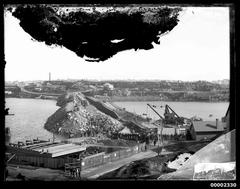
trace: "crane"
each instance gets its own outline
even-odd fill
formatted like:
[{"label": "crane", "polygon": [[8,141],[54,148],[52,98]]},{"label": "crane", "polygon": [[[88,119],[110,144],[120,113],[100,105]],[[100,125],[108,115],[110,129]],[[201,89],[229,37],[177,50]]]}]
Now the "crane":
[{"label": "crane", "polygon": [[161,118],[161,120],[165,120],[164,119],[153,107],[149,104],[146,104]]},{"label": "crane", "polygon": [[174,114],[175,116],[176,114],[177,118],[180,118],[180,116],[178,116],[178,115],[171,107],[166,104],[165,108],[166,106],[165,111],[166,109],[169,113],[169,108]]},{"label": "crane", "polygon": [[[160,135],[162,147],[161,152],[163,148],[163,138],[162,133],[163,129],[164,119],[150,104],[146,104],[161,118],[162,122],[162,124],[160,124],[158,130],[159,128],[158,132],[157,137],[158,135],[158,148],[160,148],[160,143],[159,135]],[[160,153],[160,149],[158,151],[158,156]]]},{"label": "crane", "polygon": [[[153,105],[152,107],[150,104],[147,104],[161,119],[163,122],[164,123],[174,124],[174,125],[179,123],[182,124],[184,123],[184,118],[179,116],[170,106],[166,105],[165,106],[165,110],[164,117],[159,114],[153,107],[157,107]],[[170,126],[172,125],[167,125]],[[174,127],[173,125],[172,127]]]},{"label": "crane", "polygon": [[[184,122],[184,118],[179,116],[170,106],[166,105],[165,107],[165,111],[164,115],[165,119],[165,123],[174,124],[183,124]],[[171,111],[173,113],[170,113],[170,109]]]}]

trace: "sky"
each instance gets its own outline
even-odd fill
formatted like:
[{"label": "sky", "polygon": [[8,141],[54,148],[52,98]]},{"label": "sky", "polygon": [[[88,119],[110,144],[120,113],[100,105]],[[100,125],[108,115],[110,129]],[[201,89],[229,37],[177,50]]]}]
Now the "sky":
[{"label": "sky", "polygon": [[19,20],[12,16],[10,12],[4,14],[4,48],[6,64],[5,71],[5,81],[48,80],[48,76],[50,71],[52,80],[63,79],[75,79],[120,80],[130,79],[133,80],[172,80],[193,81],[204,80],[209,81],[226,79],[230,79],[229,24],[229,7],[185,7],[180,16],[178,25],[170,32],[160,38],[160,45],[153,44],[154,48],[150,50],[128,50],[120,52],[107,60],[103,62],[88,62],[83,59],[64,47],[58,47],[48,46],[43,42],[39,42],[35,40],[19,26]]}]

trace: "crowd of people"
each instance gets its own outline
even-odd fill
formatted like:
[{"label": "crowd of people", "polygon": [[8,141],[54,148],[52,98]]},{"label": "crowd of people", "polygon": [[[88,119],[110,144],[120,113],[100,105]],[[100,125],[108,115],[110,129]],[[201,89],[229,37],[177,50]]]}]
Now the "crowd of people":
[{"label": "crowd of people", "polygon": [[137,143],[142,143],[146,142],[144,143],[149,144],[151,143],[156,144],[158,139],[156,134],[154,133],[141,133],[143,134],[137,133],[131,134],[125,133],[127,134],[123,133],[114,133],[112,136],[113,139],[121,139],[135,141]]},{"label": "crowd of people", "polygon": [[81,168],[80,167],[78,168],[73,168],[69,169],[69,173],[71,177],[77,179],[81,179]]},{"label": "crowd of people", "polygon": [[113,133],[112,137],[111,138],[115,139],[119,139],[130,140],[134,141],[138,143],[144,143],[144,141],[147,145],[151,145],[156,146],[159,140],[160,143],[164,142],[162,141],[180,140],[186,140],[186,135],[181,133],[182,134],[172,134],[168,135],[166,134],[162,135],[162,137],[155,132],[150,132],[152,133],[143,133],[141,134],[137,133],[131,134],[117,133]]}]

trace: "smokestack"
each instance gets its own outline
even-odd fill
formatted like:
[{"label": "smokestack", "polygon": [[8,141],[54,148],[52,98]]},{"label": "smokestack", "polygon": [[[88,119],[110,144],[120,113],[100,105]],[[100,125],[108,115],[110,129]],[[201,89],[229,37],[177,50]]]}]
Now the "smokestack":
[{"label": "smokestack", "polygon": [[49,72],[49,81],[51,81],[51,72]]}]

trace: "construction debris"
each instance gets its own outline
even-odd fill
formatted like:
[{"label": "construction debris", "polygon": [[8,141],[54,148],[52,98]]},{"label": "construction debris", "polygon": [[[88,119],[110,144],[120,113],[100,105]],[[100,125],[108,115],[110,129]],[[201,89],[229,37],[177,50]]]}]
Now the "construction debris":
[{"label": "construction debris", "polygon": [[185,153],[178,155],[178,157],[173,161],[167,163],[167,165],[169,168],[178,170],[179,168],[183,166],[183,165],[191,156],[191,154],[189,153]]}]

